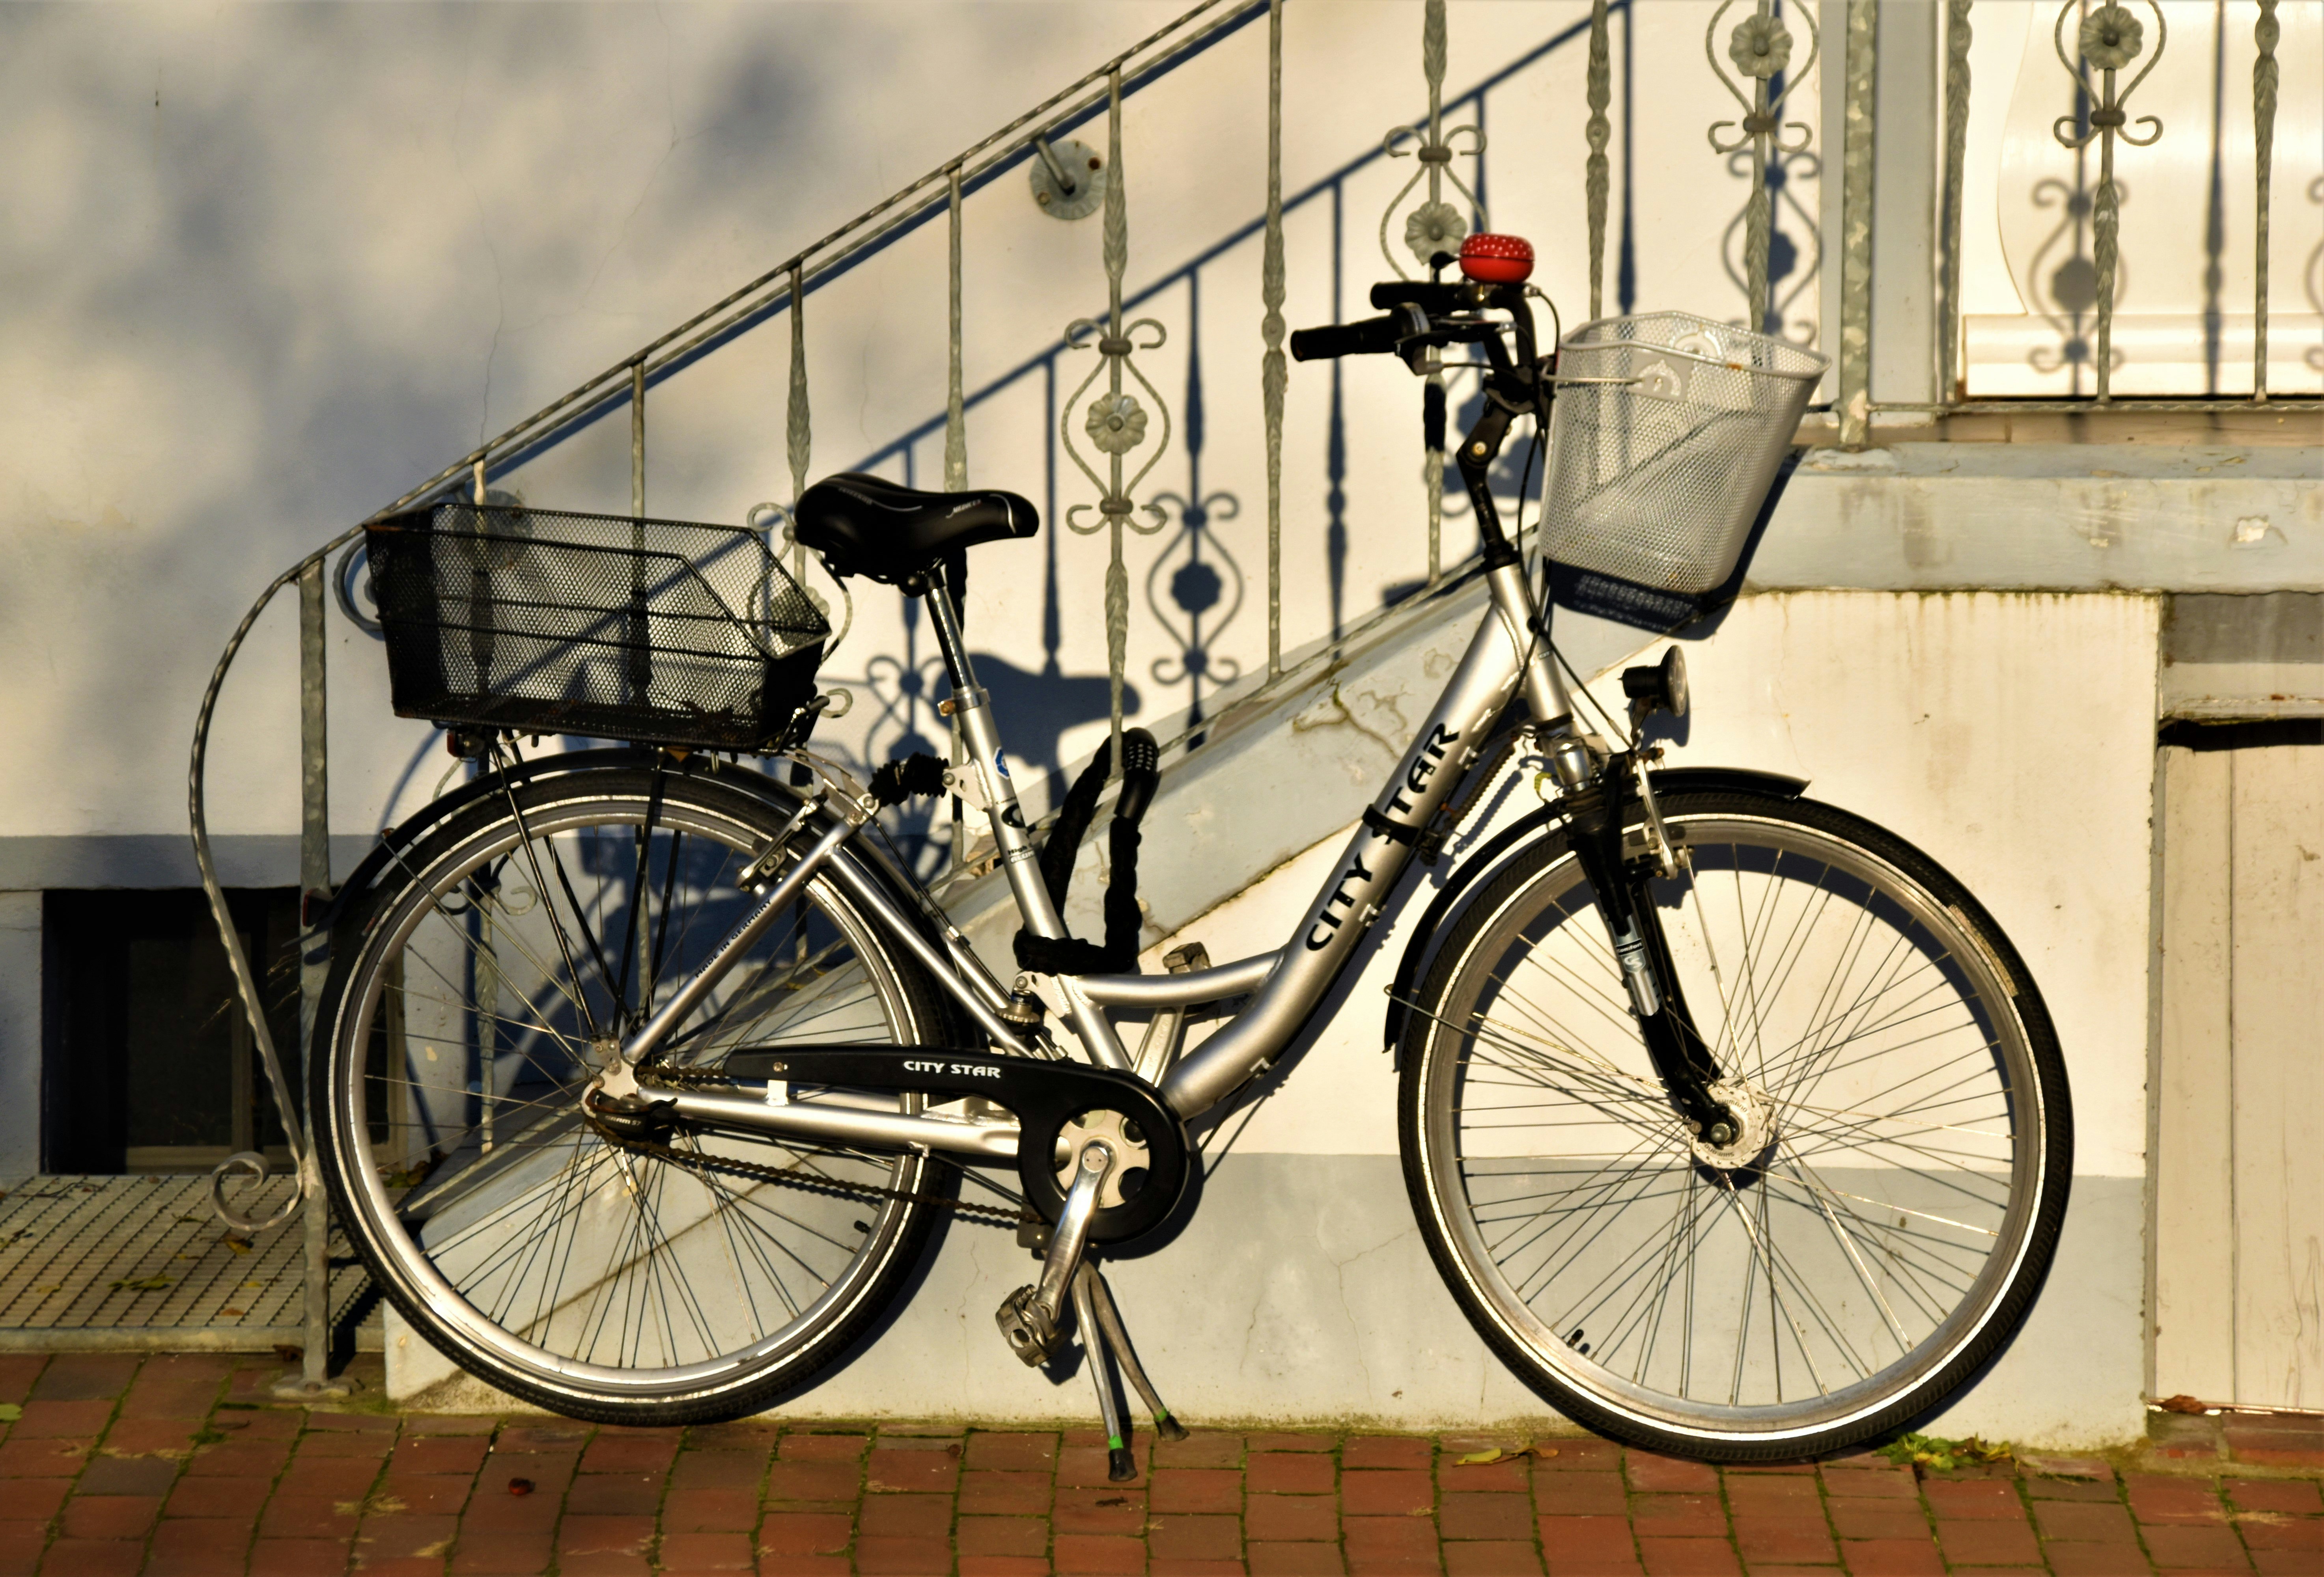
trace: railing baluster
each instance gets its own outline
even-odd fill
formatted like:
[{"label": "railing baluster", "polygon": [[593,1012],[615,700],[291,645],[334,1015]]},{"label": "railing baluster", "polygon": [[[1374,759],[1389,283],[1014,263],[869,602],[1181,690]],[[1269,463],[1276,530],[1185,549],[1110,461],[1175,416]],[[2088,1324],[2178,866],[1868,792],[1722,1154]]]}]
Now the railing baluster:
[{"label": "railing baluster", "polygon": [[[2137,148],[2150,145],[2162,134],[2162,123],[2154,116],[2142,116],[2139,124],[2148,129],[2143,137],[2130,132],[2125,105],[2159,60],[2167,41],[2167,25],[2158,0],[2145,0],[2157,27],[2153,53],[2128,84],[2117,90],[2117,72],[2135,62],[2144,50],[2144,26],[2120,0],[2112,0],[2083,18],[2077,35],[2076,57],[2102,74],[2085,130],[2076,128],[2076,115],[2061,116],[2053,124],[2053,135],[2064,147],[2079,151],[2095,138],[2100,144],[2100,177],[2093,208],[2097,330],[2094,359],[2098,404],[2111,403],[2111,334],[2118,260],[2119,191],[2113,173],[2117,138]],[[2069,18],[2076,13],[2079,0],[2063,0],[2053,30],[2053,46],[2061,64],[2081,90],[2089,90],[2086,71],[2069,57],[2062,39]]]},{"label": "railing baluster", "polygon": [[946,491],[960,491],[968,488],[963,373],[962,214],[963,195],[961,169],[956,163],[948,173],[948,209],[949,229],[948,279],[949,327],[945,473]]},{"label": "railing baluster", "polygon": [[[1156,319],[1123,320],[1123,282],[1128,255],[1126,186],[1121,138],[1122,75],[1119,60],[1109,74],[1108,172],[1103,202],[1103,261],[1108,280],[1109,306],[1103,325],[1084,318],[1068,325],[1065,337],[1068,349],[1084,347],[1084,331],[1093,331],[1101,362],[1065,403],[1059,432],[1068,455],[1102,492],[1096,520],[1084,527],[1076,518],[1093,506],[1075,505],[1066,514],[1067,527],[1084,536],[1107,527],[1111,548],[1104,598],[1109,660],[1111,765],[1114,776],[1120,773],[1129,600],[1123,529],[1151,536],[1167,521],[1158,506],[1146,505],[1151,524],[1135,521],[1130,494],[1168,449],[1171,428],[1167,404],[1130,358],[1134,349],[1159,349],[1167,334]],[[1074,405],[1102,371],[1108,380],[1108,390],[1082,412],[1082,429],[1093,445],[1109,460],[1109,476],[1101,478],[1074,445]],[[1125,477],[1128,454],[1145,443],[1148,418],[1141,401],[1124,389],[1125,373],[1134,378],[1163,417],[1162,432],[1154,452],[1135,472]],[[1144,345],[1133,344],[1134,333],[1150,327],[1154,336]]]},{"label": "railing baluster", "polygon": [[[1877,0],[1846,0],[1840,310],[1838,405],[1840,443],[1849,449],[1863,448],[1869,439],[1869,344],[1875,171],[1876,48],[1878,19]],[[1764,312],[1766,233],[1761,229],[1754,282],[1754,308]],[[1755,162],[1754,218],[1760,218],[1759,185],[1764,179],[1764,165]]]},{"label": "railing baluster", "polygon": [[[302,813],[300,866],[301,925],[330,898],[332,882],[329,840],[325,563],[319,555],[308,562],[298,577]],[[286,1106],[281,1114],[287,1131],[295,1121],[301,1127],[300,1187],[307,1202],[301,1227],[304,1345],[300,1371],[277,1382],[276,1396],[309,1398],[347,1393],[349,1385],[329,1378],[330,1313],[329,1205],[314,1145],[314,1116],[309,1100],[297,1116]],[[311,1075],[315,1027],[329,973],[327,950],[300,946],[299,1024],[303,1064]]]},{"label": "railing baluster", "polygon": [[1587,102],[1591,112],[1585,132],[1589,151],[1585,169],[1590,282],[1590,316],[1593,320],[1602,316],[1602,278],[1609,187],[1609,167],[1606,151],[1609,141],[1610,63],[1609,0],[1592,0],[1586,83]]},{"label": "railing baluster", "polygon": [[1941,407],[1963,397],[1960,386],[1962,237],[1966,143],[1971,87],[1969,51],[1973,37],[1970,15],[1972,0],[1948,0],[1944,91],[1945,142],[1941,229],[1939,380],[1935,401]]},{"label": "railing baluster", "polygon": [[[1109,287],[1108,336],[1127,344],[1122,318],[1123,280],[1127,260],[1126,188],[1121,144],[1120,74],[1117,68],[1109,81],[1109,175],[1103,209],[1103,261]],[[1104,609],[1108,644],[1111,772],[1119,777],[1122,766],[1121,741],[1128,610],[1127,580],[1120,516],[1109,508],[1104,511],[1110,524],[1110,557],[1104,590]],[[1123,454],[1115,451],[1110,458],[1111,489],[1104,504],[1128,503],[1121,496]],[[1117,403],[1122,396],[1121,356],[1108,353],[1109,390]]]},{"label": "railing baluster", "polygon": [[[788,379],[786,417],[788,458],[794,509],[806,488],[811,455],[811,430],[808,384],[804,341],[804,269],[796,262],[790,270],[788,307],[790,336]],[[806,549],[793,541],[793,574],[804,582],[806,569]]]},{"label": "railing baluster", "polygon": [[645,421],[646,367],[641,360],[632,363],[631,369],[632,518],[642,520],[645,515],[645,460],[646,429]]},{"label": "railing baluster", "polygon": [[[1714,72],[1745,112],[1742,122],[1715,122],[1707,132],[1710,144],[1721,158],[1749,150],[1751,187],[1746,211],[1745,271],[1748,328],[1766,333],[1771,304],[1768,276],[1772,228],[1772,197],[1767,178],[1769,161],[1778,152],[1788,155],[1805,151],[1813,135],[1802,122],[1784,126],[1779,110],[1820,57],[1821,34],[1812,8],[1799,5],[1794,13],[1809,31],[1808,56],[1792,70],[1793,36],[1768,0],[1756,0],[1755,8],[1728,35],[1726,54],[1738,74],[1753,84],[1748,95],[1720,60],[1717,49],[1719,23],[1737,0],[1721,0],[1706,28],[1705,52]],[[1864,92],[1858,100],[1853,71],[1848,83],[1849,105],[1861,103],[1869,114],[1870,67],[1864,69]],[[1736,129],[1732,141],[1722,141],[1721,132]],[[1787,129],[1796,136],[1787,144],[1780,133]],[[1784,81],[1780,91],[1772,87],[1779,75]]]},{"label": "railing baluster", "polygon": [[[1428,89],[1428,115],[1424,127],[1395,125],[1383,139],[1382,149],[1391,159],[1407,156],[1399,144],[1403,138],[1417,136],[1416,170],[1383,211],[1378,237],[1383,255],[1400,278],[1411,278],[1389,242],[1389,226],[1399,206],[1425,178],[1426,197],[1406,217],[1403,237],[1406,248],[1435,278],[1434,257],[1455,252],[1469,229],[1470,218],[1443,199],[1447,183],[1472,206],[1480,229],[1488,225],[1482,203],[1449,167],[1453,153],[1443,124],[1442,92],[1448,56],[1444,0],[1429,0],[1424,12],[1423,65]],[[1427,579],[1433,585],[1441,576],[1443,474],[1447,458],[1444,447],[1445,381],[1440,371],[1431,371],[1424,390],[1424,484],[1428,520]],[[1468,151],[1480,161],[1487,140],[1480,125],[1453,128],[1469,133],[1472,143]]]},{"label": "railing baluster", "polygon": [[1263,338],[1262,378],[1268,493],[1268,673],[1270,683],[1282,674],[1281,591],[1281,525],[1282,433],[1287,371],[1284,345],[1286,323],[1282,311],[1286,291],[1281,169],[1282,158],[1282,0],[1269,0],[1269,26],[1268,194],[1262,265]]},{"label": "railing baluster", "polygon": [[[964,400],[962,255],[963,239],[963,190],[960,167],[956,163],[948,173],[948,355],[945,463],[945,490],[956,492],[967,490],[968,479]],[[951,866],[955,872],[965,866],[967,848],[963,801],[955,794],[949,799]],[[964,762],[961,720],[956,715],[950,719],[951,761]]]},{"label": "railing baluster", "polygon": [[2255,177],[2255,266],[2254,401],[2263,404],[2267,400],[2269,258],[2273,139],[2277,105],[2279,67],[2274,54],[2282,33],[2276,13],[2278,0],[2259,0],[2260,14],[2254,32],[2258,52],[2253,69]]},{"label": "railing baluster", "polygon": [[[1443,440],[1444,377],[1440,371],[1428,373],[1425,393],[1424,464],[1427,527],[1427,582],[1433,585],[1441,576],[1443,474],[1446,462]],[[1428,150],[1424,152],[1430,206],[1441,205],[1444,159],[1431,156],[1444,147],[1442,112],[1443,82],[1447,62],[1445,0],[1427,0],[1424,15],[1423,64],[1428,87]]]}]

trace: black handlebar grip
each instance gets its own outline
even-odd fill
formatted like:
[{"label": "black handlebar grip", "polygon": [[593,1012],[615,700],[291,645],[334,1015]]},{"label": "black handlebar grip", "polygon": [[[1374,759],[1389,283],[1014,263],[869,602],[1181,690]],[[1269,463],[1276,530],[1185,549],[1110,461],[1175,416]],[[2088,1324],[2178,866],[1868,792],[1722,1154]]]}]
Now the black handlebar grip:
[{"label": "black handlebar grip", "polygon": [[1357,354],[1393,353],[1404,326],[1398,316],[1391,315],[1348,325],[1328,325],[1296,331],[1290,337],[1292,357],[1301,362]]},{"label": "black handlebar grip", "polygon": [[1376,309],[1391,310],[1407,305],[1416,306],[1430,316],[1450,315],[1471,304],[1462,299],[1466,286],[1456,282],[1399,280],[1375,284],[1370,290],[1370,302]]}]

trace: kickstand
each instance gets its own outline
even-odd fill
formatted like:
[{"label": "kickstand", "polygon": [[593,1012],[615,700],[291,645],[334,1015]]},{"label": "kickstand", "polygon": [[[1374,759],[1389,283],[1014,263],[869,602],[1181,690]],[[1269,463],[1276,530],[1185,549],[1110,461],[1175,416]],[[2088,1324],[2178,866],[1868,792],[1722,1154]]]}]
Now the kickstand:
[{"label": "kickstand", "polygon": [[1109,1357],[1153,1412],[1157,1434],[1166,1440],[1185,1439],[1189,1432],[1170,1414],[1138,1361],[1107,1282],[1091,1261],[1085,1259],[1076,1272],[1073,1287],[1074,1308],[1099,1400],[1102,1419],[1108,1437],[1110,1480],[1119,1482],[1135,1479],[1137,1469],[1116,1407],[1107,1361]]},{"label": "kickstand", "polygon": [[1162,1438],[1174,1441],[1187,1438],[1189,1431],[1168,1411],[1138,1361],[1107,1281],[1093,1264],[1088,1267],[1093,1284],[1093,1295],[1098,1320],[1118,1364],[1155,1417],[1157,1433]]}]

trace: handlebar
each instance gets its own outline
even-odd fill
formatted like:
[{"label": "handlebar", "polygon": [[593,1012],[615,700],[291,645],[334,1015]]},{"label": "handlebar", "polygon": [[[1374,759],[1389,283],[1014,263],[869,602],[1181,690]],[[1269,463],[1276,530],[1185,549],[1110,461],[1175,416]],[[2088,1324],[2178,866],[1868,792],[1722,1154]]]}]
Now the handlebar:
[{"label": "handlebar", "polygon": [[1351,324],[1327,325],[1296,331],[1289,336],[1292,358],[1302,362],[1358,354],[1394,353],[1399,338],[1410,331],[1408,324],[1398,315],[1392,314]]},{"label": "handlebar", "polygon": [[[1370,302],[1386,315],[1359,322],[1296,331],[1290,337],[1291,354],[1303,362],[1356,354],[1397,353],[1415,373],[1438,373],[1443,366],[1438,353],[1451,344],[1472,344],[1484,353],[1481,411],[1454,454],[1477,516],[1485,565],[1489,568],[1518,563],[1516,550],[1502,532],[1488,477],[1515,417],[1530,414],[1546,427],[1555,358],[1536,356],[1532,315],[1521,280],[1507,281],[1394,280],[1371,287]],[[1430,448],[1443,450],[1444,388],[1439,378],[1427,388],[1423,415]],[[1507,322],[1487,317],[1487,313],[1505,313]]]},{"label": "handlebar", "polygon": [[1470,287],[1459,282],[1395,280],[1374,284],[1369,291],[1370,304],[1378,309],[1391,311],[1405,305],[1417,306],[1431,316],[1449,315],[1477,305]]}]

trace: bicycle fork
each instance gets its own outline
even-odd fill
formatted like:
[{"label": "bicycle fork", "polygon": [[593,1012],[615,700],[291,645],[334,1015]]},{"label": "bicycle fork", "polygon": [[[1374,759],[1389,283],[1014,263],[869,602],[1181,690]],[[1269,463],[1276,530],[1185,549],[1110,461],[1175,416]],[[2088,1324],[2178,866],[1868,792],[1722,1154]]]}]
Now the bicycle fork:
[{"label": "bicycle fork", "polygon": [[1637,858],[1627,857],[1623,843],[1625,769],[1622,757],[1610,758],[1597,782],[1568,797],[1572,845],[1593,893],[1650,1060],[1674,1109],[1693,1134],[1713,1149],[1732,1144],[1740,1131],[1737,1117],[1711,1091],[1724,1077],[1687,1007],[1652,891],[1660,866],[1651,851]]}]

